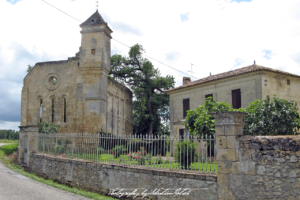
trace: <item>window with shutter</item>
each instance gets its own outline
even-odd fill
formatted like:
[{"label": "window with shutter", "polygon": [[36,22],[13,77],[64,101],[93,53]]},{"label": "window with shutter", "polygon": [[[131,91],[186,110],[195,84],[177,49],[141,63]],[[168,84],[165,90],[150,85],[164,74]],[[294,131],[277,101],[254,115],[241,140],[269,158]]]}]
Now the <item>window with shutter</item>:
[{"label": "window with shutter", "polygon": [[190,110],[189,98],[187,99],[183,99],[183,118],[185,118],[188,110]]},{"label": "window with shutter", "polygon": [[213,94],[207,94],[206,96],[205,94],[205,99],[209,97],[212,97],[212,101],[213,99]]},{"label": "window with shutter", "polygon": [[233,108],[237,109],[240,108],[241,108],[241,94],[240,89],[235,89],[237,90],[232,90],[232,102]]},{"label": "window with shutter", "polygon": [[183,141],[184,137],[184,130],[186,129],[179,129],[179,137],[180,141]]}]

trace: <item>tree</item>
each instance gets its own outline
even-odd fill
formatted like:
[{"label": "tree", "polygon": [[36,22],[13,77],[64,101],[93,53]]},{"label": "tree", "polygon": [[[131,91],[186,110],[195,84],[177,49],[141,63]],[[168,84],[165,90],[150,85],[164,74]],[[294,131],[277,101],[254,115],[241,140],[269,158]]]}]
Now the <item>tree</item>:
[{"label": "tree", "polygon": [[295,129],[299,129],[299,125],[300,119],[299,115],[297,105],[294,101],[288,101],[280,99],[275,96],[271,99],[268,94],[266,100],[257,100],[250,104],[245,110],[248,114],[244,119],[244,134],[247,135],[292,135],[296,134]]},{"label": "tree", "polygon": [[28,64],[27,73],[29,73],[33,68],[33,66],[29,65]]},{"label": "tree", "polygon": [[200,136],[208,134],[207,135],[209,136],[214,134],[215,132],[215,119],[208,113],[215,112],[237,111],[242,111],[242,109],[233,109],[232,105],[228,104],[224,102],[219,102],[212,100],[212,97],[207,97],[204,104],[195,109],[187,111],[187,115],[184,121],[184,124],[186,128],[188,128],[189,132],[195,136],[197,135]]},{"label": "tree", "polygon": [[158,130],[161,125],[161,121],[168,121],[170,117],[169,114],[169,95],[163,92],[174,87],[174,77],[168,75],[165,77],[161,77],[159,70],[154,68],[153,64],[141,55],[144,51],[143,46],[137,44],[130,48],[129,56],[127,57],[116,54],[111,57],[111,69],[110,74],[112,78],[127,85],[132,91],[134,96],[133,109],[133,134],[142,134],[146,133],[150,136]]}]

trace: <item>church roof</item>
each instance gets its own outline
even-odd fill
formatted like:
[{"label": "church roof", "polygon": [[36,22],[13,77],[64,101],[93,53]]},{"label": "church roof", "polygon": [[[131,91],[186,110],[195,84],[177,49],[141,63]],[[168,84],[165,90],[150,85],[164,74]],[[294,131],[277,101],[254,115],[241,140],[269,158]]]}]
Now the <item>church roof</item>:
[{"label": "church roof", "polygon": [[104,24],[108,25],[107,24],[99,13],[98,10],[84,22],[79,26],[86,26],[100,24]]},{"label": "church roof", "polygon": [[275,72],[292,76],[300,78],[300,76],[286,72],[270,68],[254,64],[252,65],[234,70],[218,74],[209,76],[192,82],[186,84],[166,91],[164,92],[170,92],[181,89],[186,88],[208,82],[222,79],[239,75],[257,71],[268,71]]}]

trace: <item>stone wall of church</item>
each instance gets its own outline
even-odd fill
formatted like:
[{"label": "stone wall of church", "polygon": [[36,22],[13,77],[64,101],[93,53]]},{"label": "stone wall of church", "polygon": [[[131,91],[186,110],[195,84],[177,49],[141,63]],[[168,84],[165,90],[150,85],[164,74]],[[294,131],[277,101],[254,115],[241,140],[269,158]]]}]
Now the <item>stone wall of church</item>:
[{"label": "stone wall of church", "polygon": [[132,94],[130,90],[124,86],[112,80],[108,80],[107,99],[107,107],[106,128],[106,132],[108,132],[112,133],[116,135],[122,135],[124,132],[127,136],[128,135],[132,133],[132,127],[130,124],[132,121]]},{"label": "stone wall of church", "polygon": [[21,114],[21,126],[34,125],[41,121],[48,121],[60,126],[61,132],[83,132],[96,133],[101,131],[110,132],[120,135],[129,134],[132,132],[132,92],[127,88],[113,81],[108,81],[106,76],[101,71],[100,67],[87,70],[83,70],[80,66],[79,57],[74,57],[64,61],[60,61],[37,63],[33,69],[24,79],[24,83],[22,91]]}]

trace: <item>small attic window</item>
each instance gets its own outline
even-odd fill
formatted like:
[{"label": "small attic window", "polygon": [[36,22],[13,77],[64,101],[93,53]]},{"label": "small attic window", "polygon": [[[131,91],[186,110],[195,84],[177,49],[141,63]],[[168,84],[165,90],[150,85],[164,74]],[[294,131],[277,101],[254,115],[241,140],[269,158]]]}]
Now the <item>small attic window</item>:
[{"label": "small attic window", "polygon": [[290,80],[287,80],[287,85],[290,85]]},{"label": "small attic window", "polygon": [[95,23],[97,21],[95,19],[91,19],[90,21],[91,23]]}]

